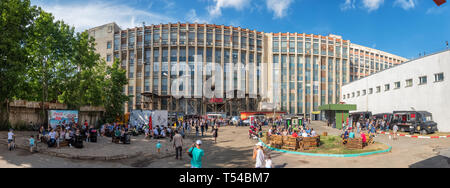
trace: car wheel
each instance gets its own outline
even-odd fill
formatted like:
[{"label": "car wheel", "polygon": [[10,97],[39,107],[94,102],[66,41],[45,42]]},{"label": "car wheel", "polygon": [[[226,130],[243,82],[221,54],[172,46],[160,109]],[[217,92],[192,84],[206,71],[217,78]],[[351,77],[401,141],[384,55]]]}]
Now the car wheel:
[{"label": "car wheel", "polygon": [[429,133],[425,130],[421,130],[420,133],[423,135],[427,135]]}]

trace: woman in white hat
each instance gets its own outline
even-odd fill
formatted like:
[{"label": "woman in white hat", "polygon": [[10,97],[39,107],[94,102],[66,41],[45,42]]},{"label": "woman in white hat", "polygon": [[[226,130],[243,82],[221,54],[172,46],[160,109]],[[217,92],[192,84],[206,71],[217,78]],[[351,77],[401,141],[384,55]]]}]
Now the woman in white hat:
[{"label": "woman in white hat", "polygon": [[264,152],[263,148],[263,144],[262,142],[258,142],[254,148],[253,153],[253,160],[256,160],[255,168],[264,168],[265,155]]}]

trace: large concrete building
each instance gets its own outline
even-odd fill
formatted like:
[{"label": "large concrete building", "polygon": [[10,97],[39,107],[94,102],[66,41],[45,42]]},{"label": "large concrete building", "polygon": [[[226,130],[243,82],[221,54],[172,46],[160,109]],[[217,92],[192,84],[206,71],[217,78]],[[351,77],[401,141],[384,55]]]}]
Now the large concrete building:
[{"label": "large concrete building", "polygon": [[[127,112],[136,109],[165,109],[171,111],[179,111],[191,114],[203,114],[207,112],[225,112],[229,115],[236,115],[242,111],[253,111],[273,108],[293,114],[301,114],[318,119],[320,112],[317,107],[324,104],[334,104],[339,102],[341,85],[407,61],[407,59],[377,50],[354,44],[338,35],[323,36],[303,33],[266,33],[239,27],[209,24],[185,23],[174,23],[145,26],[122,30],[114,22],[88,30],[96,40],[97,50],[108,64],[112,64],[114,58],[120,59],[123,68],[127,70],[129,83],[124,92],[135,97],[126,106]],[[214,82],[213,87],[215,95],[213,100],[196,95],[206,81],[213,78]],[[178,98],[173,97],[172,88],[174,80],[187,77],[180,91],[191,95]],[[212,68],[208,68],[207,63],[215,63]],[[198,71],[205,73],[197,76]],[[200,61],[200,67],[194,62]]]},{"label": "large concrete building", "polygon": [[439,131],[450,132],[450,101],[448,98],[450,91],[450,81],[444,77],[450,74],[450,51],[448,50],[442,52],[430,55],[404,63],[401,65],[376,73],[364,78],[342,86],[342,101],[348,104],[357,104],[357,111],[369,111],[373,114],[382,113],[391,113],[394,111],[407,111],[414,110],[431,112],[433,116],[433,120],[438,123],[438,127]]}]

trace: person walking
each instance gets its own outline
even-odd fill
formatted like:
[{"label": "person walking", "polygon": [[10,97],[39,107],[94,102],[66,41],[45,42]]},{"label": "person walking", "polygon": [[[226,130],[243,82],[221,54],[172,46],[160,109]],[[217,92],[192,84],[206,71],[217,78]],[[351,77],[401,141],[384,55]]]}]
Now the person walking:
[{"label": "person walking", "polygon": [[173,138],[173,147],[175,148],[176,152],[176,159],[179,160],[177,159],[181,160],[182,158],[182,153],[183,139],[182,135],[178,133],[178,130],[175,130],[175,136]]},{"label": "person walking", "polygon": [[204,151],[205,150],[201,149],[202,142],[201,140],[197,140],[188,150],[188,152],[192,158],[191,161],[191,168],[202,168],[202,158],[204,155]]},{"label": "person walking", "polygon": [[199,128],[198,124],[195,125],[196,137],[200,136],[199,135]]},{"label": "person walking", "polygon": [[253,151],[253,160],[255,160],[256,161],[255,166],[255,168],[264,168],[265,156],[263,148],[263,144],[262,142],[258,142],[254,148]]}]

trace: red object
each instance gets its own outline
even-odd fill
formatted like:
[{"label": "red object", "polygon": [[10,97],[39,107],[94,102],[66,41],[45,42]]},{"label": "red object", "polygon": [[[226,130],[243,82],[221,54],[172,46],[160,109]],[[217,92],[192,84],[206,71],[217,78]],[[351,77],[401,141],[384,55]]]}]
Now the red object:
[{"label": "red object", "polygon": [[415,114],[411,114],[411,118],[415,118],[417,116]]},{"label": "red object", "polygon": [[446,3],[446,0],[434,0],[435,3],[439,6],[440,6],[445,3]]},{"label": "red object", "polygon": [[152,118],[150,114],[149,119],[149,129],[152,130]]},{"label": "red object", "polygon": [[212,103],[222,103],[223,101],[223,99],[221,98],[212,98],[212,100],[211,98],[209,102]]}]

